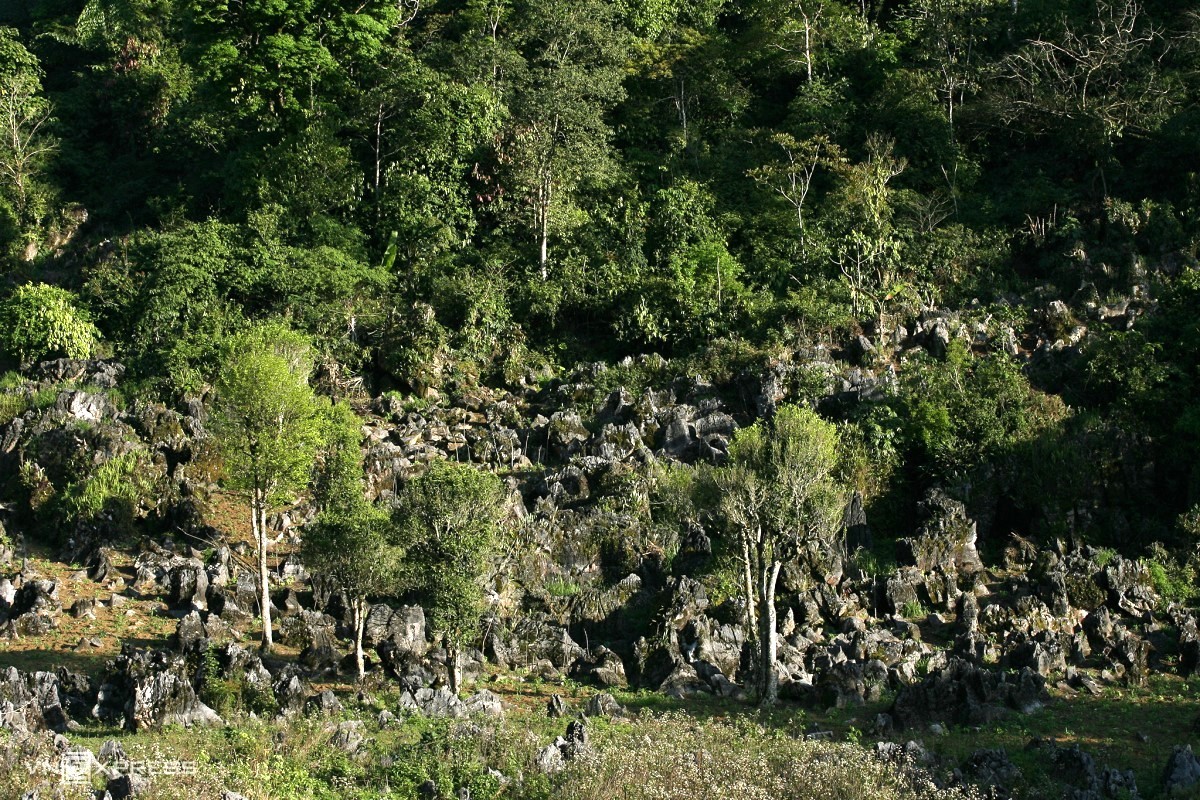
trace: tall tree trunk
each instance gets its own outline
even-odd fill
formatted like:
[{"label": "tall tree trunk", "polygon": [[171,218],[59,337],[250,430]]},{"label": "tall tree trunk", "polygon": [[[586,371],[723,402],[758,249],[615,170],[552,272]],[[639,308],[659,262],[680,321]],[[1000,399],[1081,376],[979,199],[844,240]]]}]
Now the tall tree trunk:
[{"label": "tall tree trunk", "polygon": [[760,631],[760,703],[765,706],[775,705],[778,700],[778,675],[775,664],[777,655],[778,641],[776,618],[775,591],[779,573],[782,565],[778,560],[768,567],[764,562],[763,567],[761,590],[762,609]]},{"label": "tall tree trunk", "polygon": [[260,589],[260,612],[263,626],[261,647],[263,651],[269,653],[273,646],[273,639],[267,555],[267,545],[266,516],[263,499],[256,493],[252,503],[253,526],[258,552],[258,574]]},{"label": "tall tree trunk", "polygon": [[752,639],[756,636],[757,621],[756,606],[756,596],[753,577],[753,565],[749,540],[743,535],[742,540],[744,574],[743,575],[746,603],[747,630]]},{"label": "tall tree trunk", "polygon": [[459,652],[457,645],[452,644],[447,637],[445,643],[448,677],[451,692],[457,695],[460,689],[461,681],[461,676]]},{"label": "tall tree trunk", "polygon": [[382,188],[382,165],[383,159],[382,152],[383,142],[382,125],[384,118],[384,108],[382,104],[377,109],[373,149],[374,154],[373,199],[376,223],[380,220],[381,212],[380,204]]},{"label": "tall tree trunk", "polygon": [[365,625],[365,600],[357,597],[353,602],[353,606],[355,634],[355,660],[358,679],[361,683],[365,676],[365,662],[363,648],[363,640]]},{"label": "tall tree trunk", "polygon": [[541,278],[544,282],[548,277],[548,242],[549,216],[552,198],[552,181],[550,177],[544,177],[539,192],[539,229],[540,248],[539,261]]}]

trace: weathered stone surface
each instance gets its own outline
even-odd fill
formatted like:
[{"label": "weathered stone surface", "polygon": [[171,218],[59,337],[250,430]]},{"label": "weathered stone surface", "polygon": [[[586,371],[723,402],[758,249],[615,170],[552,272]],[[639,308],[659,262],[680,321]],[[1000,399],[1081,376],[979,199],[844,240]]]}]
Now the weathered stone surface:
[{"label": "weathered stone surface", "polygon": [[556,669],[564,670],[585,654],[583,648],[572,639],[567,629],[548,620],[534,616],[522,616],[515,624],[506,640],[497,640],[490,644],[493,653],[501,663],[511,666],[524,666],[542,659],[549,661]]},{"label": "weathered stone surface", "polygon": [[1168,759],[1164,768],[1162,780],[1164,793],[1168,796],[1183,796],[1191,793],[1200,782],[1200,762],[1193,752],[1190,745],[1176,745]]},{"label": "weathered stone surface", "polygon": [[330,746],[350,755],[355,755],[366,741],[364,726],[362,720],[347,720],[338,724],[333,735],[330,740]]},{"label": "weathered stone surface", "polygon": [[221,718],[197,697],[185,659],[163,650],[141,650],[126,645],[119,656],[107,665],[104,681],[99,690],[93,715],[102,720],[121,720],[126,728],[132,731],[156,729],[168,724],[195,725],[221,724]]},{"label": "weathered stone surface", "polygon": [[965,725],[984,724],[1015,710],[1024,713],[1036,710],[1046,699],[1044,679],[1027,668],[1018,673],[991,671],[952,657],[946,667],[930,675],[920,683],[902,688],[896,698],[890,713],[901,728],[921,728],[932,722],[948,722]]},{"label": "weathered stone surface", "polygon": [[423,609],[419,606],[403,606],[394,609],[384,604],[376,604],[370,608],[364,626],[364,647],[374,648],[386,641],[391,643],[395,651],[406,656],[422,657],[430,647],[426,639],[426,622]]},{"label": "weathered stone surface", "polygon": [[977,524],[968,516],[964,505],[939,490],[932,490],[921,504],[921,510],[926,519],[919,534],[914,538],[903,540],[908,548],[908,555],[922,573],[937,571],[947,576],[970,577],[982,572],[983,564],[976,548]]},{"label": "weathered stone surface", "polygon": [[172,646],[182,652],[188,652],[205,646],[207,640],[203,621],[198,611],[193,610],[178,621],[172,641]]},{"label": "weathered stone surface", "polygon": [[0,673],[0,726],[16,734],[27,734],[49,729],[61,733],[67,730],[71,713],[82,714],[94,696],[87,678],[60,668],[57,673],[44,672],[24,673],[10,667]]},{"label": "weathered stone surface", "polygon": [[588,716],[617,716],[624,713],[624,709],[616,699],[610,694],[602,692],[596,695],[589,701],[586,712]]},{"label": "weathered stone surface", "polygon": [[302,713],[305,707],[307,693],[304,685],[298,675],[294,674],[281,675],[272,688],[278,707],[280,716],[292,716]]},{"label": "weathered stone surface", "polygon": [[343,710],[343,706],[334,693],[330,690],[325,690],[309,698],[306,702],[306,710],[311,714],[315,714],[323,716],[329,716],[340,714]]},{"label": "weathered stone surface", "polygon": [[969,780],[984,789],[989,797],[1002,797],[1010,795],[1013,789],[1017,787],[1022,779],[1022,772],[1011,760],[1004,748],[977,750],[966,759],[961,767],[964,774]]},{"label": "weathered stone surface", "polygon": [[1154,609],[1158,604],[1159,598],[1154,589],[1149,570],[1144,563],[1115,556],[1105,567],[1102,573],[1102,583],[1109,593],[1108,601],[1110,606],[1133,616],[1139,616]]},{"label": "weathered stone surface", "polygon": [[577,659],[570,667],[569,674],[573,679],[591,682],[604,688],[621,688],[627,685],[627,680],[624,664],[616,653],[603,646],[597,646],[588,654]]},{"label": "weathered stone surface", "polygon": [[418,713],[424,716],[433,717],[503,716],[503,705],[497,696],[487,690],[483,690],[463,700],[445,688],[435,689],[425,687],[413,692],[405,691],[400,695],[399,709],[412,713]]},{"label": "weathered stone surface", "polygon": [[565,716],[569,712],[569,708],[566,702],[560,694],[553,694],[547,704],[547,715],[552,718],[557,718]]}]

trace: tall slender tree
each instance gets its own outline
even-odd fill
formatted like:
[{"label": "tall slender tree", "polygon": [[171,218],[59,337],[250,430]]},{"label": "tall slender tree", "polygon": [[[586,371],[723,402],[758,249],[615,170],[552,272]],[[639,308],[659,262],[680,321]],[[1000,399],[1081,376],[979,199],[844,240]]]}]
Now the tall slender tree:
[{"label": "tall slender tree", "polygon": [[321,443],[320,404],[309,383],[313,362],[309,340],[280,322],[267,322],[253,327],[229,340],[216,385],[216,399],[213,427],[226,466],[227,484],[248,498],[257,559],[263,649],[269,652],[273,645],[269,584],[267,515],[271,510],[293,501],[296,495],[308,487],[318,447]]},{"label": "tall slender tree", "polygon": [[345,402],[332,406],[323,467],[317,484],[316,499],[322,510],[314,523],[305,529],[301,556],[310,571],[323,577],[347,597],[351,609],[356,670],[360,681],[365,675],[363,639],[369,597],[397,588],[400,551],[391,541],[392,528],[390,514],[367,501],[364,494],[361,421]]},{"label": "tall slender tree", "polygon": [[421,593],[433,631],[441,636],[445,650],[451,691],[457,692],[461,683],[459,656],[461,649],[477,631],[483,608],[484,590],[482,583],[488,559],[496,545],[496,538],[502,519],[502,493],[499,478],[465,465],[440,460],[432,462],[427,472],[411,480],[404,488],[399,498],[403,542],[406,547],[405,569],[409,584]]},{"label": "tall slender tree", "polygon": [[616,164],[610,142],[612,134],[605,116],[625,95],[622,83],[626,36],[618,24],[612,5],[594,0],[571,3],[525,0],[516,17],[518,36],[524,61],[508,85],[507,105],[511,115],[504,146],[513,176],[528,204],[530,226],[537,242],[539,271],[543,281],[549,277],[550,239],[557,225],[562,225],[574,193],[583,183],[602,183],[610,179]]},{"label": "tall slender tree", "polygon": [[794,406],[781,406],[771,419],[738,431],[730,445],[728,463],[710,473],[719,494],[719,512],[736,537],[741,551],[748,626],[753,638],[755,676],[760,703],[771,706],[778,700],[776,588],[783,564],[804,546],[816,544],[832,549],[840,532],[840,519],[845,499],[833,476],[837,458],[837,428],[811,411]]}]

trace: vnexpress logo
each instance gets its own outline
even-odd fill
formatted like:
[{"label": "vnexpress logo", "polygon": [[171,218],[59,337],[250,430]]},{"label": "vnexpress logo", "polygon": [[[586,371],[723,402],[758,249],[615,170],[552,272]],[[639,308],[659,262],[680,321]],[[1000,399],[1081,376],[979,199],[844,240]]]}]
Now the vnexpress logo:
[{"label": "vnexpress logo", "polygon": [[91,786],[93,775],[101,771],[101,766],[89,749],[62,752],[59,764],[59,773],[63,784],[71,786]]},{"label": "vnexpress logo", "polygon": [[98,761],[90,750],[71,750],[61,754],[58,765],[58,772],[62,785],[76,787],[91,787],[96,776],[110,779],[123,774],[135,774],[149,778],[197,775],[199,765],[195,761],[171,759],[117,759],[104,764]]}]

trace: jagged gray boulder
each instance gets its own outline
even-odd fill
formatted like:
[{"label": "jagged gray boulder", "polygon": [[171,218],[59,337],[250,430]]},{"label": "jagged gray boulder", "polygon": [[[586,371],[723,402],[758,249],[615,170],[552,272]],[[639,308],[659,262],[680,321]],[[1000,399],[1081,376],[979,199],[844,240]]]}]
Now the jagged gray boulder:
[{"label": "jagged gray boulder", "polygon": [[[21,735],[47,730],[61,733],[67,730],[69,721],[68,711],[73,704],[62,678],[74,681],[71,674],[60,668],[60,674],[46,672],[22,673],[12,666],[0,673],[0,727]],[[86,679],[80,679],[83,692],[89,694]],[[86,702],[81,697],[78,702]]]},{"label": "jagged gray boulder", "polygon": [[104,721],[121,721],[128,730],[135,731],[158,728],[168,724],[180,724],[185,726],[222,724],[220,717],[199,699],[194,689],[186,661],[177,654],[162,650],[142,650],[126,645],[119,656],[108,664],[92,710],[92,716]]},{"label": "jagged gray boulder", "polygon": [[965,761],[962,766],[963,773],[970,781],[985,789],[989,796],[997,797],[1008,796],[1023,778],[1020,768],[1015,765],[1009,757],[1007,751],[1002,748],[976,750]]},{"label": "jagged gray boulder", "polygon": [[504,715],[503,703],[497,695],[485,689],[480,691],[466,699],[463,704],[469,716],[480,716],[499,717]]},{"label": "jagged gray boulder", "polygon": [[1139,616],[1156,608],[1159,601],[1148,568],[1144,563],[1116,556],[1105,567],[1102,574],[1104,587],[1108,590],[1110,605],[1132,616]]},{"label": "jagged gray boulder", "polygon": [[458,718],[470,716],[503,716],[503,705],[496,695],[485,689],[463,700],[445,688],[436,689],[425,687],[414,692],[404,691],[399,699],[399,709],[429,717],[445,717]]},{"label": "jagged gray boulder", "polygon": [[366,740],[364,732],[364,723],[360,720],[348,720],[338,723],[329,745],[350,755],[357,753]]},{"label": "jagged gray boulder", "polygon": [[627,680],[624,664],[616,653],[603,646],[597,645],[591,653],[576,660],[571,666],[569,673],[573,679],[591,682],[604,688],[621,688],[627,685]]},{"label": "jagged gray boulder", "polygon": [[325,690],[308,699],[306,703],[306,708],[309,713],[324,716],[329,716],[340,714],[343,710],[343,706],[334,693],[330,690]]},{"label": "jagged gray boulder", "polygon": [[547,715],[552,718],[557,718],[565,716],[569,713],[569,708],[566,702],[560,694],[553,694],[547,704]]},{"label": "jagged gray boulder", "polygon": [[156,729],[168,724],[195,725],[223,725],[221,718],[210,708],[198,699],[189,678],[180,666],[173,666],[168,669],[148,674],[135,679],[132,700],[126,714],[126,726],[131,730]]},{"label": "jagged gray boulder", "polygon": [[293,716],[303,712],[306,699],[306,689],[298,675],[293,674],[281,675],[273,686],[273,692],[281,716]]},{"label": "jagged gray boulder", "polygon": [[968,516],[964,504],[952,498],[943,491],[934,489],[926,497],[920,506],[925,522],[916,537],[902,540],[908,550],[907,556],[922,573],[938,572],[951,577],[971,577],[983,571],[983,564],[976,548],[977,528],[975,521]]},{"label": "jagged gray boulder", "polygon": [[1190,745],[1176,745],[1173,749],[1164,768],[1162,781],[1164,793],[1169,796],[1183,795],[1191,792],[1200,782],[1200,762],[1194,754]]},{"label": "jagged gray boulder", "polygon": [[923,728],[934,722],[946,722],[965,725],[985,724],[1013,711],[1028,713],[1040,707],[1046,700],[1045,680],[1028,668],[1015,672],[992,671],[958,658],[951,658],[945,667],[929,675],[919,683],[901,688],[894,702],[890,713],[899,726],[906,729]]},{"label": "jagged gray boulder", "polygon": [[419,606],[404,606],[393,608],[384,604],[375,604],[369,610],[364,625],[364,647],[375,648],[386,641],[390,643],[396,655],[421,657],[428,651],[429,645],[426,639],[426,621],[423,609]]},{"label": "jagged gray boulder", "polygon": [[207,592],[209,585],[208,573],[200,560],[186,559],[174,563],[169,567],[166,578],[168,603],[174,608],[187,607],[199,610],[207,610]]},{"label": "jagged gray boulder", "polygon": [[592,697],[587,706],[586,712],[588,716],[596,717],[601,716],[618,716],[624,713],[624,709],[616,699],[610,693],[602,692]]}]

